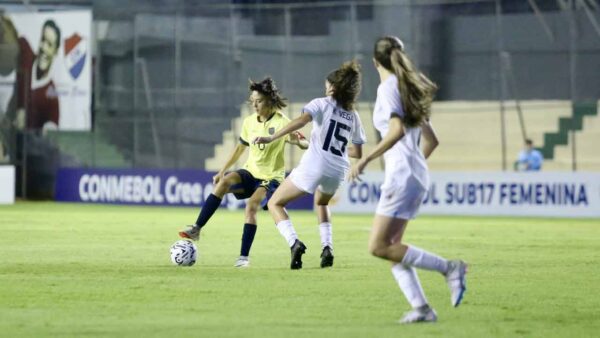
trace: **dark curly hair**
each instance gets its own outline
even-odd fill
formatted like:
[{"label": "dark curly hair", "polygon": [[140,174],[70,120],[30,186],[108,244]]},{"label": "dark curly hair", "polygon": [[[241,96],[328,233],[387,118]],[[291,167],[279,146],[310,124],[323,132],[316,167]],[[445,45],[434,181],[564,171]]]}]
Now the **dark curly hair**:
[{"label": "dark curly hair", "polygon": [[355,61],[349,61],[344,63],[343,63],[341,67],[331,72],[327,77],[327,81],[332,85],[333,90],[332,96],[342,108],[349,111],[354,110],[355,101],[361,89],[361,78],[360,65]]},{"label": "dark curly hair", "polygon": [[281,95],[280,91],[276,86],[274,81],[271,77],[267,77],[259,82],[255,82],[250,79],[249,82],[249,92],[256,91],[264,95],[268,99],[270,107],[280,110],[288,105],[284,102],[288,100]]}]

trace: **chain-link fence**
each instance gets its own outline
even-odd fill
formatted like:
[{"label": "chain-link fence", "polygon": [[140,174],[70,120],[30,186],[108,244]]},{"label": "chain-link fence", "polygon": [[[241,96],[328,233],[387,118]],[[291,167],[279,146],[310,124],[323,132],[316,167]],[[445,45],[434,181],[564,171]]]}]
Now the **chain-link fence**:
[{"label": "chain-link fence", "polygon": [[[107,167],[191,168],[212,169],[207,161],[216,156],[227,156],[227,144],[235,144],[237,125],[247,98],[248,79],[259,80],[270,74],[292,104],[287,114],[295,117],[302,103],[323,95],[325,75],[346,60],[357,59],[363,67],[363,88],[360,98],[366,108],[375,99],[379,78],[371,62],[373,44],[380,35],[396,35],[402,39],[408,53],[420,69],[440,85],[437,100],[441,102],[488,102],[494,120],[487,124],[495,132],[481,143],[493,159],[475,169],[511,170],[516,148],[533,135],[539,148],[545,146],[546,131],[528,123],[527,102],[540,117],[558,101],[572,102],[571,107],[597,101],[600,96],[600,16],[595,1],[500,1],[488,0],[440,1],[354,1],[293,4],[226,5],[179,2],[172,6],[148,6],[131,8],[127,15],[111,18],[104,6],[95,13],[95,45],[93,119],[93,133],[52,133],[50,140],[69,155],[62,164]],[[443,127],[461,131],[462,136],[469,135],[470,117],[450,112],[469,110],[469,104],[448,110],[442,103],[434,112],[433,121],[437,109],[448,114]],[[556,168],[565,170],[576,169],[578,161],[575,138],[576,121],[570,121],[565,128],[573,148]],[[558,121],[563,115],[557,114],[546,118]],[[370,111],[362,111],[363,120],[369,119]],[[289,166],[293,166],[298,157],[293,154]],[[514,116],[517,126],[507,125]],[[442,160],[439,169],[446,169]],[[542,102],[536,106],[531,100]]]}]

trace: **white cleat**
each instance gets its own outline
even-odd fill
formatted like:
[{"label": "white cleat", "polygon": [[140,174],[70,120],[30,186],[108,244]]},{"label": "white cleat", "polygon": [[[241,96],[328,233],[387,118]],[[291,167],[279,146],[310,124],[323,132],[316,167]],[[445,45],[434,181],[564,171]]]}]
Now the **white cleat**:
[{"label": "white cleat", "polygon": [[446,275],[446,280],[449,288],[451,292],[451,303],[453,307],[457,307],[460,305],[466,290],[466,282],[467,264],[460,260],[452,260],[448,262],[448,271]]},{"label": "white cleat", "polygon": [[432,308],[428,307],[424,310],[420,309],[414,309],[411,311],[406,313],[399,321],[400,324],[409,324],[423,322],[437,322],[437,314]]},{"label": "white cleat", "polygon": [[250,266],[249,257],[247,256],[240,256],[237,260],[234,265],[234,267],[241,268],[246,268]]}]

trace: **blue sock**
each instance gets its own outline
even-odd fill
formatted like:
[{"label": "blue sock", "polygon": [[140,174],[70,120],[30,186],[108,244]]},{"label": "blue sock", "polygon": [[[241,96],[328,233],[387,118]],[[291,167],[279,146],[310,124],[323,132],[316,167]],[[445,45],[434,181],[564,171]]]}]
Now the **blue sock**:
[{"label": "blue sock", "polygon": [[246,223],[245,223],[242,237],[242,241],[240,255],[243,256],[249,256],[249,254],[257,229],[257,225]]},{"label": "blue sock", "polygon": [[210,219],[221,203],[222,199],[211,193],[206,200],[197,219],[196,223],[195,223],[197,227],[202,228],[208,221]]}]

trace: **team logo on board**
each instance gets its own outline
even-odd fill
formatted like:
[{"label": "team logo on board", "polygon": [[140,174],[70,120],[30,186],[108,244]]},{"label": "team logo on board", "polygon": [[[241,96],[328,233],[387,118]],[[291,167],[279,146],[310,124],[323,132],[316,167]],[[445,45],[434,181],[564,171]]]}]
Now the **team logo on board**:
[{"label": "team logo on board", "polygon": [[77,79],[81,73],[85,64],[86,57],[87,53],[87,47],[86,40],[76,33],[75,33],[64,40],[64,58],[66,66],[69,72],[73,79]]}]

